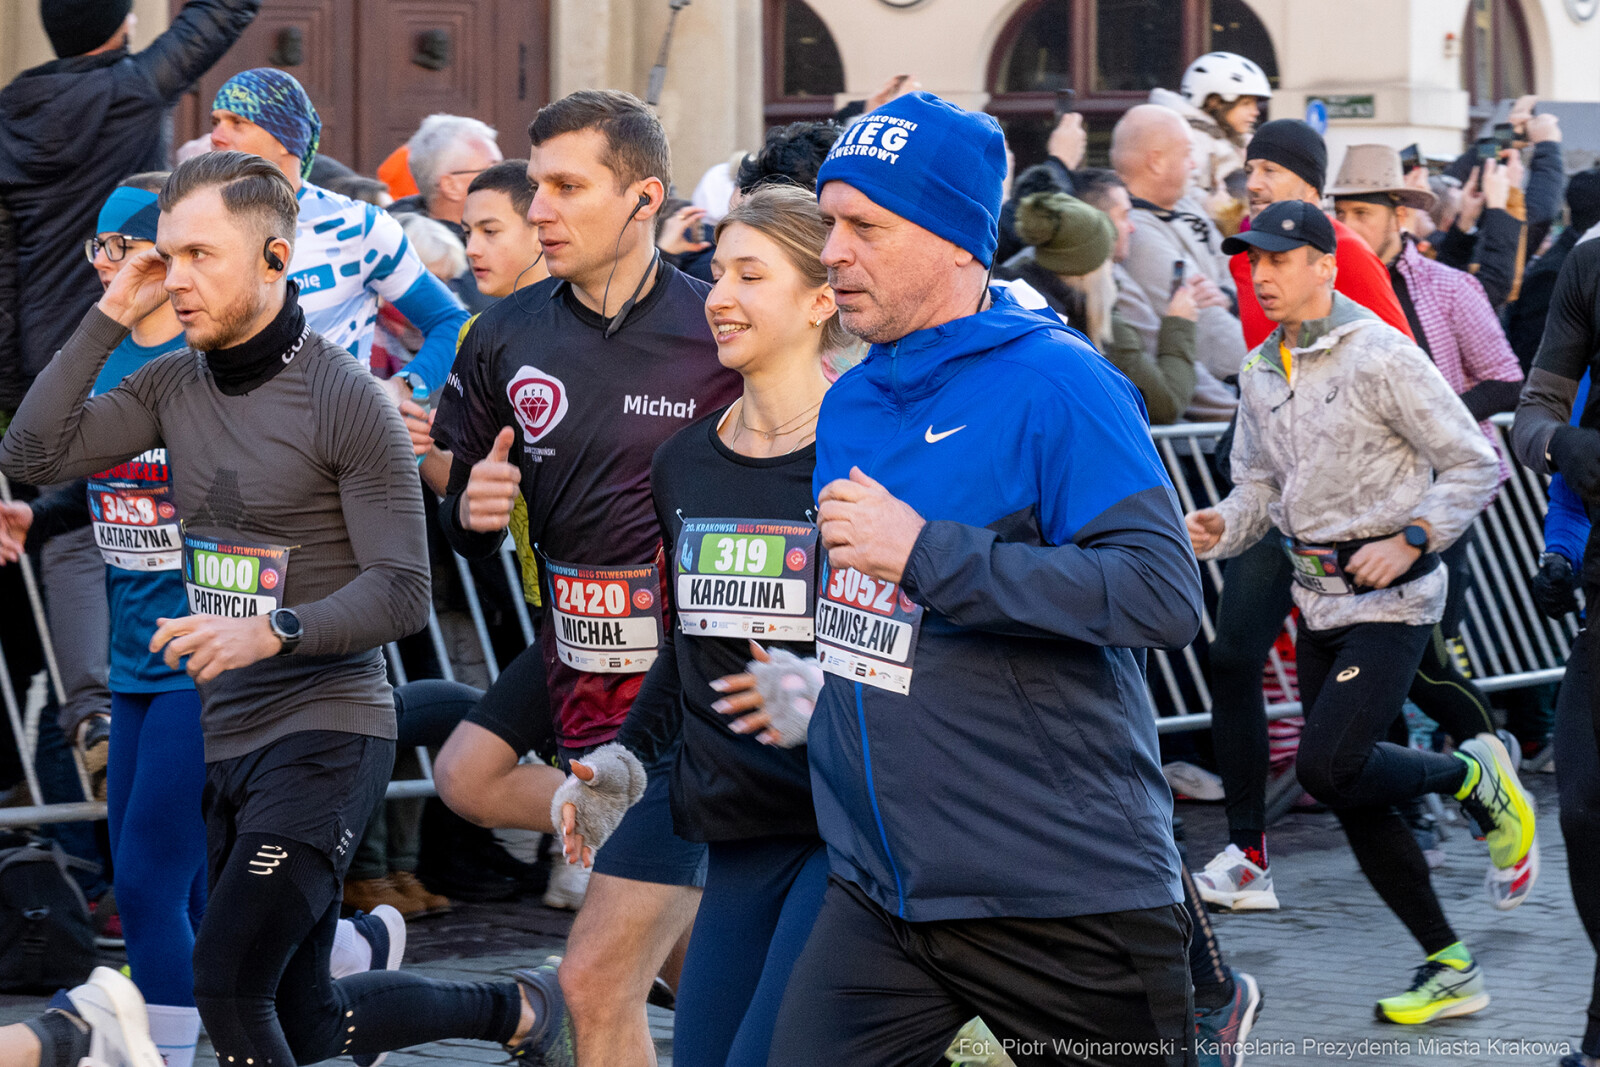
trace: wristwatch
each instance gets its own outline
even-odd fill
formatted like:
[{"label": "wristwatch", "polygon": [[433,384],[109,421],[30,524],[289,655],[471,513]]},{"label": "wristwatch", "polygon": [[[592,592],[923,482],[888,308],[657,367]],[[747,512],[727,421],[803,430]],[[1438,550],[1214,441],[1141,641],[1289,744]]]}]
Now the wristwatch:
[{"label": "wristwatch", "polygon": [[1402,531],[1406,542],[1409,546],[1417,549],[1422,552],[1426,552],[1429,541],[1429,536],[1427,530],[1419,524],[1409,524]]},{"label": "wristwatch", "polygon": [[303,625],[293,610],[281,608],[272,612],[268,617],[271,632],[281,640],[281,647],[277,655],[287,655],[293,653],[303,637]]}]

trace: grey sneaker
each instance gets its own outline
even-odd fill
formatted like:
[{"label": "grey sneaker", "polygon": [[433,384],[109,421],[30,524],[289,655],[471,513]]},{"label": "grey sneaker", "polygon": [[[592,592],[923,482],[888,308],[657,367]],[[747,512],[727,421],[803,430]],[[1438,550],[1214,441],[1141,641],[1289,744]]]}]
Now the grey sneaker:
[{"label": "grey sneaker", "polygon": [[558,970],[562,957],[552,956],[535,968],[514,970],[513,976],[523,990],[538,1017],[528,1035],[521,1042],[508,1048],[513,1061],[550,1067],[576,1067],[576,1043],[571,1017],[565,1005],[558,978]]}]

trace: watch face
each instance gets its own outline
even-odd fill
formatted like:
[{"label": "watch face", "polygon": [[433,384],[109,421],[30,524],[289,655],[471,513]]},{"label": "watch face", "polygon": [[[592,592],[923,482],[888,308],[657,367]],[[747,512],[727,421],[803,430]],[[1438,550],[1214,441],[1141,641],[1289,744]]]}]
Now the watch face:
[{"label": "watch face", "polygon": [[302,631],[302,625],[296,614],[283,608],[273,613],[272,620],[273,627],[282,636],[288,638],[298,638]]}]

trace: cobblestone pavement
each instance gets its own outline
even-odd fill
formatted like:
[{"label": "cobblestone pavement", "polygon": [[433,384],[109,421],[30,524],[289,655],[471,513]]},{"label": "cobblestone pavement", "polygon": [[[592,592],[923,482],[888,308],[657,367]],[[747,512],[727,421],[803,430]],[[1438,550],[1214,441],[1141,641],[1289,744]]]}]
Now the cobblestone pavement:
[{"label": "cobblestone pavement", "polygon": [[[1417,1065],[1464,1067],[1553,1067],[1581,1034],[1594,960],[1571,903],[1565,852],[1555,820],[1554,776],[1540,773],[1527,778],[1541,805],[1542,875],[1531,900],[1515,912],[1502,914],[1491,909],[1481,888],[1487,853],[1459,821],[1448,824],[1447,863],[1433,877],[1449,918],[1486,970],[1493,1003],[1478,1016],[1407,1030],[1374,1021],[1373,1000],[1403,989],[1421,954],[1399,923],[1385,910],[1358,870],[1332,815],[1291,813],[1270,834],[1275,883],[1284,908],[1276,913],[1213,916],[1230,963],[1258,977],[1266,1003],[1247,1062],[1250,1066]],[[560,951],[572,917],[526,901],[463,906],[457,914],[412,924],[406,962],[408,970],[439,977],[479,980],[531,964]],[[451,1041],[392,1055],[385,1067],[439,1067],[443,1063],[497,1063],[505,1058],[499,1048],[481,1042]],[[1190,861],[1198,868],[1226,843],[1221,805],[1183,804]],[[650,1020],[663,1067],[671,1066],[671,1014],[651,1007]],[[12,1022],[38,1011],[42,998],[0,997],[0,1022]]]}]

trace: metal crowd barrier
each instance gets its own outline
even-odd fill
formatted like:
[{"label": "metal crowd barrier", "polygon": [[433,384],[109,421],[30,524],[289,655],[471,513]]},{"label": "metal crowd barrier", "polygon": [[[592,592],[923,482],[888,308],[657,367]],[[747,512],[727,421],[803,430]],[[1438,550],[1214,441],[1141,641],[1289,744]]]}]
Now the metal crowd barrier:
[{"label": "metal crowd barrier", "polygon": [[[1543,532],[1548,480],[1512,462],[1506,434],[1511,415],[1493,418],[1495,441],[1514,471],[1493,503],[1471,528],[1468,558],[1473,577],[1462,635],[1473,677],[1481,689],[1491,692],[1559,681],[1579,625],[1574,615],[1557,621],[1547,619],[1535,608],[1528,585],[1544,547]],[[1151,658],[1150,684],[1161,733],[1210,728],[1211,698],[1205,670],[1206,650],[1216,636],[1214,606],[1223,582],[1221,564],[1211,560],[1201,566],[1207,598],[1199,639],[1178,653],[1156,651]],[[1227,424],[1209,423],[1155,427],[1151,433],[1186,511],[1216,503],[1220,493],[1208,457]],[[31,806],[0,808],[0,828],[104,818],[105,804],[91,801],[44,804],[31,760],[23,759]],[[498,677],[500,665],[478,587],[467,560],[451,554],[489,682]],[[0,691],[19,752],[30,753],[37,724],[30,728],[0,647]],[[522,599],[518,566],[508,537],[499,556],[524,646],[534,641],[534,624]],[[428,751],[417,749],[422,778],[391,781],[387,795],[391,799],[436,795]],[[44,641],[50,683],[60,699],[60,681],[31,566],[23,560],[30,605]],[[425,632],[444,679],[457,677],[438,615],[431,607]],[[398,685],[410,680],[398,645],[386,645],[386,658]],[[1273,650],[1268,664],[1282,694],[1294,689],[1280,656]],[[1298,701],[1278,700],[1268,703],[1269,718],[1284,718],[1300,713]],[[1292,637],[1293,621],[1284,620]]]},{"label": "metal crowd barrier", "polygon": [[[1472,575],[1461,634],[1473,678],[1480,689],[1493,692],[1559,681],[1579,625],[1575,615],[1557,621],[1548,619],[1535,608],[1528,582],[1544,549],[1543,522],[1548,500],[1548,478],[1530,472],[1512,460],[1507,433],[1513,417],[1507,413],[1491,419],[1495,442],[1513,472],[1491,505],[1469,529],[1468,560]],[[1216,637],[1214,609],[1223,584],[1223,567],[1215,560],[1200,565],[1207,596],[1200,637],[1181,653],[1154,652],[1149,682],[1158,711],[1158,729],[1163,733],[1210,727],[1211,698],[1204,667],[1205,651]],[[1220,494],[1208,457],[1227,425],[1222,422],[1154,427],[1151,433],[1186,511],[1215,504]],[[1277,650],[1270,654],[1268,667],[1283,694],[1294,690]],[[1279,700],[1268,702],[1268,718],[1277,719],[1300,714],[1299,701]],[[1292,638],[1293,621],[1285,621]]]}]

